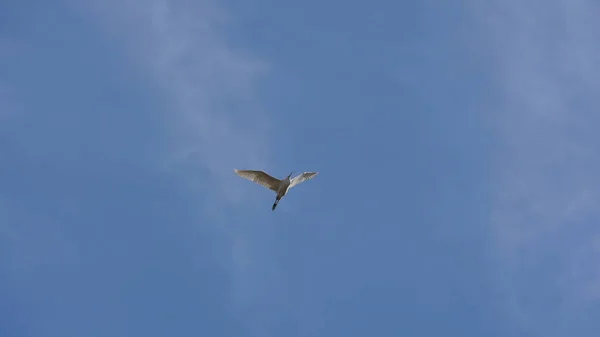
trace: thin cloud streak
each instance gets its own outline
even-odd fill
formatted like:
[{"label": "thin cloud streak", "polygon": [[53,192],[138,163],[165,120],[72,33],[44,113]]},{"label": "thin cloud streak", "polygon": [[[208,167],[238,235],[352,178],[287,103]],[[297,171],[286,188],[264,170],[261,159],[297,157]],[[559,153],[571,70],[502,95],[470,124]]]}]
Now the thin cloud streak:
[{"label": "thin cloud streak", "polygon": [[596,61],[600,58],[600,49],[597,44],[600,26],[597,22],[600,6],[592,1],[513,1],[471,2],[477,17],[484,29],[483,37],[492,54],[494,84],[501,93],[501,99],[491,107],[491,117],[496,125],[501,146],[497,158],[496,180],[493,190],[493,213],[491,217],[491,250],[494,257],[493,274],[507,308],[525,331],[542,336],[594,335],[600,331],[597,323],[588,316],[600,300],[600,229],[594,225],[600,219],[597,207],[600,197],[600,162],[598,155],[600,139],[593,127],[600,122],[597,106],[600,102],[597,93],[600,88],[600,67]]},{"label": "thin cloud streak", "polygon": [[[94,12],[98,14],[106,28],[122,36],[135,60],[157,84],[164,93],[172,112],[170,120],[173,133],[174,148],[178,154],[178,159],[187,159],[194,154],[202,158],[203,164],[220,184],[226,185],[230,178],[233,167],[240,165],[259,166],[266,164],[267,155],[265,134],[270,126],[267,118],[252,100],[252,88],[259,75],[266,70],[267,65],[240,55],[227,46],[224,35],[217,29],[228,22],[228,17],[208,1],[193,2],[156,0],[150,1],[129,0],[125,1],[98,1],[93,3]],[[230,195],[231,201],[237,199]]]},{"label": "thin cloud streak", "polygon": [[96,17],[105,28],[118,36],[125,36],[124,41],[135,62],[154,80],[166,99],[169,113],[166,119],[172,136],[171,157],[165,159],[165,169],[176,172],[187,186],[202,199],[202,218],[208,214],[217,232],[227,238],[231,256],[223,259],[230,259],[233,282],[232,297],[242,311],[247,311],[263,290],[262,281],[256,274],[265,273],[276,273],[261,260],[267,248],[261,247],[269,234],[259,229],[249,229],[235,221],[226,211],[248,197],[239,187],[253,188],[235,177],[232,169],[243,167],[267,167],[268,151],[266,134],[271,127],[266,116],[252,98],[252,89],[258,77],[267,69],[265,64],[250,59],[231,49],[218,29],[222,24],[229,23],[230,18],[208,1],[151,1],[130,0],[126,1],[97,1],[80,9]]}]

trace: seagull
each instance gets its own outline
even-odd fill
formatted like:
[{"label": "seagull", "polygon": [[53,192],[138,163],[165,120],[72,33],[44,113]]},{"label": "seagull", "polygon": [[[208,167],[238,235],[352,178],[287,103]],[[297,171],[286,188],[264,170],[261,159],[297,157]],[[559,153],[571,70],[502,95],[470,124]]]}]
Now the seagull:
[{"label": "seagull", "polygon": [[277,193],[276,199],[272,207],[273,212],[281,198],[286,195],[291,188],[307,180],[314,178],[319,172],[305,172],[293,178],[291,178],[293,171],[284,179],[280,180],[271,176],[264,171],[246,170],[240,170],[234,169],[234,172],[242,178],[252,181]]}]

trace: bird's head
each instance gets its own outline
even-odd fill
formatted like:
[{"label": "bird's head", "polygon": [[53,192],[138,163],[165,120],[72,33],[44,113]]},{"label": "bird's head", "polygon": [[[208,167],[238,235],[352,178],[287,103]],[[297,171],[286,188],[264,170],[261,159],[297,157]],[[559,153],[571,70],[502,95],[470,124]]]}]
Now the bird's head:
[{"label": "bird's head", "polygon": [[293,173],[293,171],[287,176],[288,180],[289,178],[290,180]]}]

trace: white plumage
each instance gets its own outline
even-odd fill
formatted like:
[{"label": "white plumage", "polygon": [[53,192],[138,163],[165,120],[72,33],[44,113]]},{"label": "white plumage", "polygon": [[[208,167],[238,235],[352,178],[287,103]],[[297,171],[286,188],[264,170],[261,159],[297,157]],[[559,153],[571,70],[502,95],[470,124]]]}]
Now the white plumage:
[{"label": "white plumage", "polygon": [[275,178],[263,171],[249,170],[240,170],[234,169],[236,174],[243,178],[254,182],[277,193],[276,200],[272,207],[274,211],[278,203],[281,198],[286,195],[291,188],[307,180],[314,178],[319,172],[305,172],[293,178],[291,178],[292,173],[282,180]]}]

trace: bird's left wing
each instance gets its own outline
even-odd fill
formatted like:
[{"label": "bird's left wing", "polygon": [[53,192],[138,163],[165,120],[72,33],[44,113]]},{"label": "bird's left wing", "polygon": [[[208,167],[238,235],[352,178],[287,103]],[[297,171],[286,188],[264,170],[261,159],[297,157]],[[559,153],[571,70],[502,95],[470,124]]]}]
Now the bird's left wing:
[{"label": "bird's left wing", "polygon": [[291,188],[307,180],[309,180],[315,177],[318,173],[319,172],[305,172],[295,177],[291,180],[289,188]]},{"label": "bird's left wing", "polygon": [[254,182],[276,192],[281,181],[277,179],[262,171],[248,170],[240,170],[234,169],[235,173],[241,177]]}]

